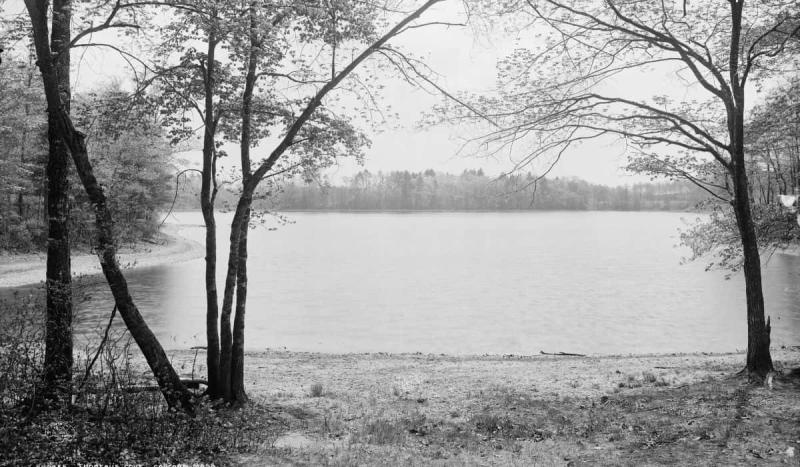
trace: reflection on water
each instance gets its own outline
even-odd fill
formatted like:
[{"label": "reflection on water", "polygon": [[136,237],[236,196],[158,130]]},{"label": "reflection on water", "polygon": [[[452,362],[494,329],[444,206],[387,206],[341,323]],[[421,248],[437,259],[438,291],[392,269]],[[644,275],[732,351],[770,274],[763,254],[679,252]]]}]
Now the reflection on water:
[{"label": "reflection on water", "polygon": [[[684,250],[677,248],[677,229],[688,214],[597,212],[531,213],[424,213],[402,214],[299,213],[288,215],[295,222],[271,232],[259,227],[250,235],[249,292],[246,345],[251,350],[270,348],[332,352],[389,351],[469,354],[492,353],[535,354],[541,350],[589,353],[629,353],[699,351],[731,351],[747,347],[743,280],[739,275],[725,281],[723,272],[705,272],[703,263],[679,265]],[[135,300],[143,315],[167,348],[184,348],[205,343],[204,260],[130,271],[128,276]],[[800,337],[800,257],[775,254],[765,270],[765,292],[773,326],[772,345],[798,345]],[[84,333],[104,327],[113,304],[103,284],[88,288],[92,299],[80,305],[76,330]],[[200,213],[180,213],[175,222],[194,225],[181,233],[203,242]],[[219,224],[224,225],[230,216],[220,216]],[[218,238],[227,238],[227,232],[219,231]]]}]

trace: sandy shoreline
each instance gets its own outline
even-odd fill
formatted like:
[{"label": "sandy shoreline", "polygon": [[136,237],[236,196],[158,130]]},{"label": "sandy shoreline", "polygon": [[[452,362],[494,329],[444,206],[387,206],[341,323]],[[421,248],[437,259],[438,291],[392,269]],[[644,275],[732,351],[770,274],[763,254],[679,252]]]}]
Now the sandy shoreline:
[{"label": "sandy shoreline", "polygon": [[[532,390],[546,397],[597,397],[618,391],[619,384],[637,380],[642,384],[648,373],[672,387],[695,383],[709,378],[729,376],[745,366],[745,353],[711,354],[707,353],[592,356],[582,357],[538,355],[524,356],[462,356],[456,355],[367,353],[353,354],[332,354],[270,350],[263,352],[247,352],[245,358],[245,376],[248,393],[259,398],[306,398],[310,385],[318,383],[333,393],[360,392],[392,394],[396,389],[433,402],[448,392],[444,399],[463,398],[476,382],[481,386],[508,386]],[[195,351],[177,350],[168,352],[173,361],[191,372],[193,362],[195,375],[206,373],[204,352],[200,351],[195,362]],[[800,367],[800,347],[771,349],[777,371]]]},{"label": "sandy shoreline", "polygon": [[[122,247],[118,256],[119,262],[125,269],[137,267],[148,267],[191,260],[203,257],[204,250],[202,245],[181,235],[183,226],[177,225],[165,225],[158,236],[156,243],[141,243],[134,248]],[[44,281],[46,268],[46,257],[45,253],[16,255],[0,256],[0,288],[7,287],[18,287],[28,285],[37,284]],[[101,269],[97,257],[92,254],[81,254],[72,256],[72,276],[101,274]]]}]

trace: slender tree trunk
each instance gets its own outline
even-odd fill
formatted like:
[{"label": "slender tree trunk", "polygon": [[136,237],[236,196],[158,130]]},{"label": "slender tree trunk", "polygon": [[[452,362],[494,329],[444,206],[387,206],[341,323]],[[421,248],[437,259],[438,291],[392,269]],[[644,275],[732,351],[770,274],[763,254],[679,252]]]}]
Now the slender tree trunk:
[{"label": "slender tree trunk", "polygon": [[234,402],[234,397],[232,384],[233,344],[233,339],[231,325],[231,318],[235,286],[237,282],[239,259],[239,242],[242,226],[242,216],[237,211],[232,222],[230,237],[230,250],[223,296],[222,309],[220,315],[220,353],[219,376],[222,383],[222,394],[225,401]]},{"label": "slender tree trunk", "polygon": [[192,411],[191,395],[181,382],[160,344],[150,330],[133,302],[128,290],[126,281],[117,263],[113,229],[113,220],[107,205],[105,194],[95,178],[85,144],[84,135],[75,129],[69,116],[62,105],[58,82],[58,76],[48,42],[47,0],[25,0],[31,21],[39,68],[41,72],[48,109],[49,122],[58,138],[65,144],[69,151],[85,190],[95,210],[97,234],[98,238],[97,253],[105,276],[110,287],[119,311],[130,332],[142,351],[156,379],[169,406],[182,408],[187,411]]},{"label": "slender tree trunk", "polygon": [[221,396],[219,370],[219,355],[220,351],[219,340],[218,319],[219,315],[218,308],[218,294],[216,284],[216,228],[213,204],[209,201],[202,201],[201,205],[206,231],[206,258],[206,268],[205,277],[207,308],[206,315],[207,357],[209,397],[214,398]]},{"label": "slender tree trunk", "polygon": [[[241,228],[241,223],[232,226],[230,236],[230,251],[233,258],[229,259],[223,296],[222,309],[220,315],[220,346],[219,369],[219,376],[222,383],[222,395],[225,401],[233,402],[233,395],[231,383],[232,344],[231,316],[232,312],[234,288],[237,278],[238,258],[239,240]],[[234,222],[237,216],[235,214]]]},{"label": "slender tree trunk", "polygon": [[249,218],[250,212],[245,213],[245,219],[241,228],[238,262],[236,297],[236,309],[233,326],[231,373],[231,391],[234,403],[241,404],[246,403],[248,399],[244,384],[244,341],[245,319],[248,280],[247,271]]},{"label": "slender tree trunk", "polygon": [[[48,227],[46,283],[46,316],[45,339],[44,379],[45,387],[44,396],[65,405],[70,403],[73,357],[71,268],[70,257],[69,220],[70,215],[68,170],[69,152],[59,135],[56,122],[48,118],[48,158],[46,166]],[[54,64],[57,84],[64,111],[69,113],[70,101],[70,65],[68,45],[70,41],[71,0],[54,0],[52,8],[53,13],[50,51],[59,58]]]},{"label": "slender tree trunk", "polygon": [[[24,113],[26,120],[23,125],[22,135],[20,143],[20,164],[24,166],[27,160],[27,143],[29,136],[28,125],[29,127],[30,109],[30,103],[26,102],[24,105]],[[25,215],[24,196],[22,191],[18,195],[18,215],[23,219]],[[31,91],[32,85],[32,78],[33,72],[29,70],[26,82],[26,89]],[[30,207],[27,212],[30,212]]]},{"label": "slender tree trunk", "polygon": [[218,321],[219,317],[218,300],[218,294],[216,282],[217,243],[216,238],[216,225],[214,211],[214,192],[213,183],[215,175],[214,150],[216,125],[214,115],[213,92],[214,92],[215,52],[217,40],[213,31],[208,38],[207,62],[204,80],[205,102],[205,127],[203,147],[203,162],[201,188],[201,208],[203,215],[206,232],[205,259],[206,263],[205,280],[207,308],[206,316],[208,386],[208,394],[213,400],[223,395],[222,386],[223,381],[220,376],[220,347]]},{"label": "slender tree trunk", "polygon": [[[244,335],[248,278],[247,274],[248,238],[250,212],[248,208],[244,216],[244,220],[240,228],[236,277],[236,306],[233,327],[231,350],[230,402],[241,405],[247,402],[247,397],[244,385]],[[250,160],[251,132],[252,101],[257,75],[256,75],[260,46],[257,27],[255,2],[251,2],[248,10],[249,20],[249,53],[242,101],[241,122],[242,122],[240,144],[242,178],[243,184],[247,184],[251,176]]]}]

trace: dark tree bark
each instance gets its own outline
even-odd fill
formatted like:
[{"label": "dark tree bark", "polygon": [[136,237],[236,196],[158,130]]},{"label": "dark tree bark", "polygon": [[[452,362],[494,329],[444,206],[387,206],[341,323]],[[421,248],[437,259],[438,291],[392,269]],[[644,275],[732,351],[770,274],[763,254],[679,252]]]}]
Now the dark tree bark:
[{"label": "dark tree bark", "polygon": [[248,236],[250,212],[248,211],[245,215],[241,230],[238,263],[236,297],[236,308],[233,326],[231,361],[231,387],[232,403],[243,404],[249,400],[245,390],[244,381],[244,334],[248,279],[247,274]]},{"label": "dark tree bark", "polygon": [[204,104],[205,120],[205,128],[203,144],[203,161],[200,202],[206,231],[205,258],[206,266],[205,281],[207,308],[206,318],[208,385],[208,394],[213,400],[223,395],[223,380],[220,376],[220,354],[218,294],[216,282],[216,267],[217,257],[216,224],[214,210],[214,202],[216,194],[216,187],[214,181],[216,175],[215,158],[215,136],[217,123],[215,117],[213,98],[215,73],[215,53],[218,42],[216,35],[213,31],[209,33],[207,47],[207,62],[205,68],[204,84],[205,100]]},{"label": "dark tree bark", "polygon": [[[226,275],[226,288],[224,291],[222,309],[220,316],[219,334],[220,344],[219,371],[219,376],[222,386],[222,395],[225,401],[233,402],[233,396],[231,384],[232,343],[231,317],[233,298],[233,285],[229,289],[228,284],[235,284],[237,280],[237,271],[238,261],[234,260],[233,268],[229,263]],[[237,231],[232,230],[230,235],[231,241],[236,237],[236,254],[238,259],[238,240],[240,236],[241,224],[231,227]]]},{"label": "dark tree bark", "polygon": [[[243,222],[240,231],[236,285],[236,305],[231,346],[231,352],[230,401],[237,404],[243,404],[247,402],[247,397],[244,385],[244,334],[248,278],[247,274],[248,238],[250,211],[248,209]],[[251,124],[252,118],[252,103],[257,75],[257,67],[261,45],[258,35],[255,3],[251,2],[248,12],[249,18],[249,53],[242,100],[240,149],[241,157],[242,182],[247,183],[251,176],[251,167],[250,148],[252,144]]]},{"label": "dark tree bark", "polygon": [[[70,404],[73,357],[71,273],[69,227],[70,214],[68,170],[69,153],[57,130],[57,123],[50,118],[48,122],[48,158],[46,166],[48,227],[46,281],[46,307],[44,385],[43,396],[61,404]],[[71,11],[71,0],[53,0],[52,12],[51,52],[57,57],[54,67],[58,89],[65,113],[69,113],[70,103],[70,55],[69,51]]]},{"label": "dark tree bark", "polygon": [[31,20],[33,36],[47,104],[48,117],[55,133],[67,147],[88,197],[94,207],[98,240],[96,249],[102,269],[113,295],[118,309],[129,331],[143,353],[169,406],[189,411],[193,410],[191,395],[180,380],[160,344],[145,322],[131,298],[126,281],[117,261],[113,230],[113,220],[102,188],[95,178],[86,147],[84,135],[76,130],[61,101],[58,84],[58,74],[54,65],[54,57],[48,43],[47,0],[24,0]]},{"label": "dark tree bark", "polygon": [[745,80],[739,74],[740,45],[742,30],[742,19],[744,0],[733,0],[730,2],[732,19],[729,69],[731,88],[729,95],[732,102],[728,107],[728,122],[730,138],[730,151],[731,158],[730,171],[734,187],[734,197],[732,201],[742,244],[744,264],[743,269],[745,278],[748,332],[748,344],[746,367],[750,374],[763,378],[774,369],[770,353],[770,337],[771,327],[765,319],[765,312],[761,272],[761,265],[757,236],[752,215],[750,196],[751,187],[748,181],[745,153],[744,113],[745,105]]},{"label": "dark tree bark", "polygon": [[735,176],[740,180],[735,184],[736,198],[733,202],[735,214],[743,248],[743,256],[744,262],[743,269],[745,280],[748,333],[748,343],[746,365],[748,372],[761,378],[765,377],[774,368],[770,352],[770,339],[771,327],[768,318],[765,322],[765,312],[762,283],[761,266],[756,234],[747,189],[740,189],[748,186],[746,172],[742,169],[735,169]]}]

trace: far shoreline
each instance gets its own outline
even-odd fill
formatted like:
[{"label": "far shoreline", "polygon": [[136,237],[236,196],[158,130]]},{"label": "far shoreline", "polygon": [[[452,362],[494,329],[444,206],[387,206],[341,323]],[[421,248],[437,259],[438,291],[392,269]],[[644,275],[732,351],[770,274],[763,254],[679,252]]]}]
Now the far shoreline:
[{"label": "far shoreline", "polygon": [[[650,209],[630,210],[596,209],[477,209],[283,209],[267,209],[266,211],[277,213],[363,213],[379,214],[383,213],[392,214],[396,213],[403,214],[426,213],[456,213],[460,214],[479,213],[496,213],[500,214],[525,213],[670,213],[698,215],[708,213],[704,211],[695,211],[679,209],[673,210]],[[172,213],[201,213],[200,209],[196,208],[177,209]],[[218,211],[217,214],[229,214],[234,211]],[[257,210],[260,208],[252,208]]]}]

